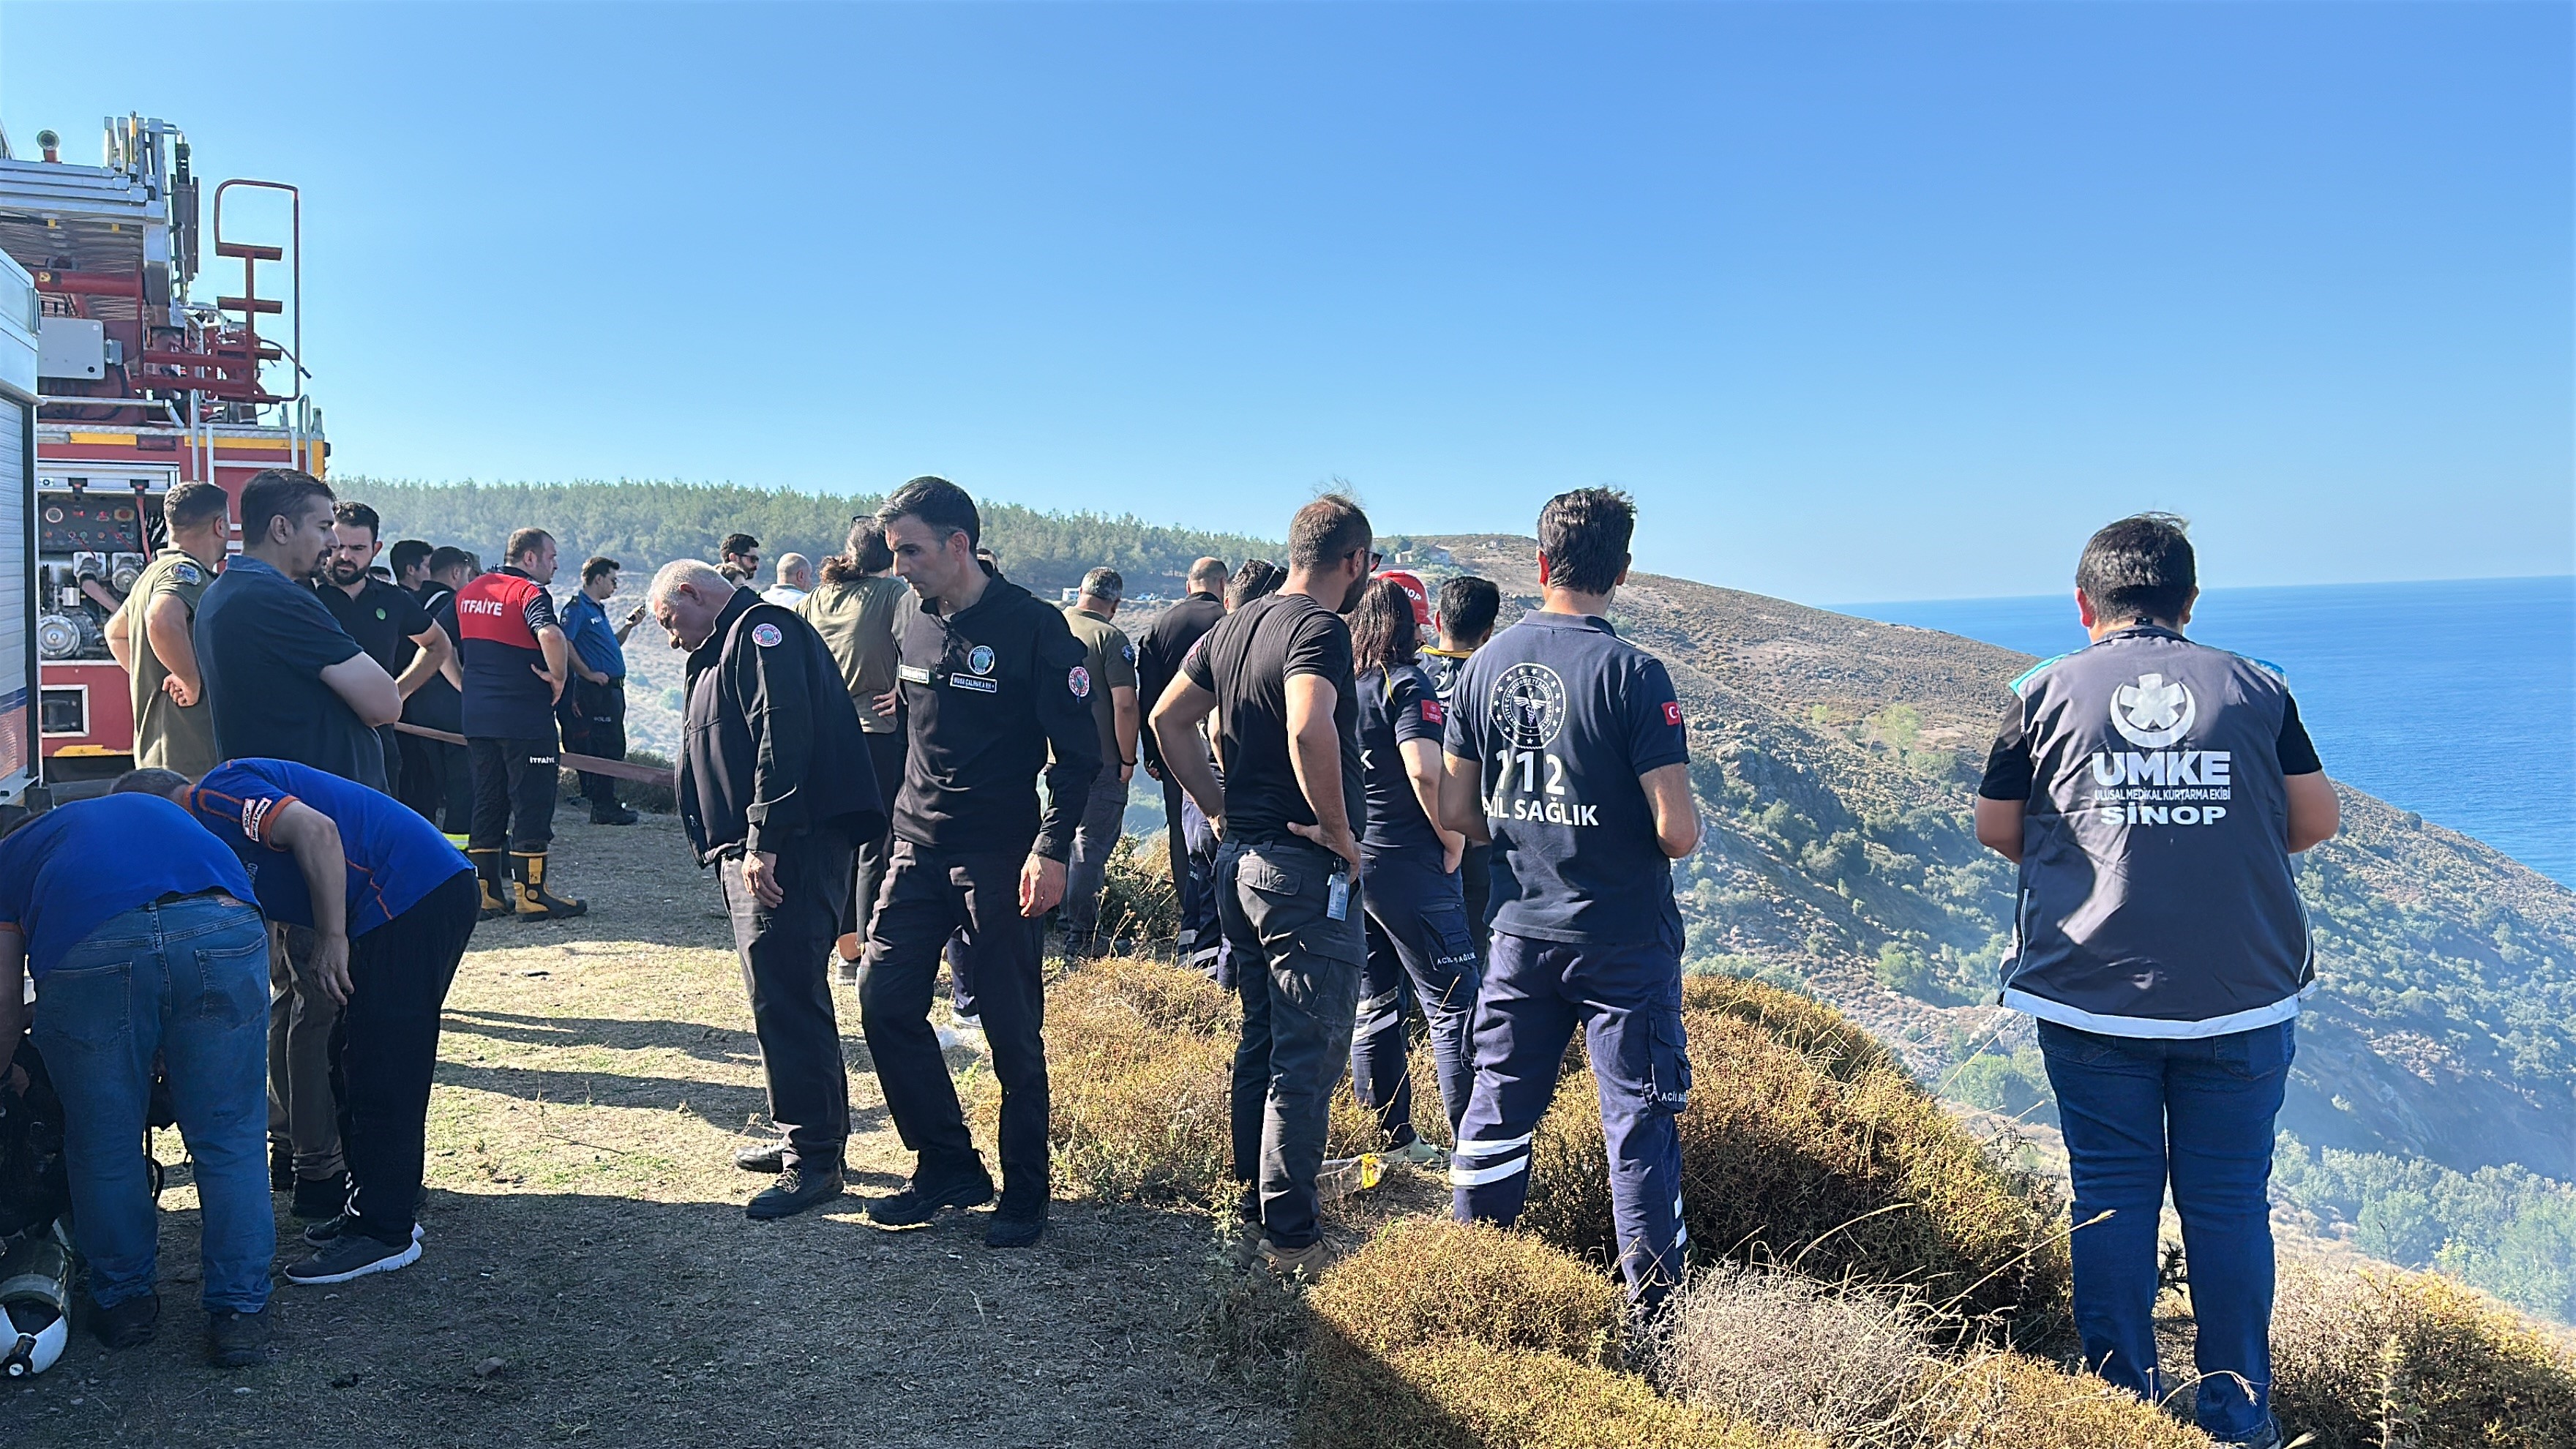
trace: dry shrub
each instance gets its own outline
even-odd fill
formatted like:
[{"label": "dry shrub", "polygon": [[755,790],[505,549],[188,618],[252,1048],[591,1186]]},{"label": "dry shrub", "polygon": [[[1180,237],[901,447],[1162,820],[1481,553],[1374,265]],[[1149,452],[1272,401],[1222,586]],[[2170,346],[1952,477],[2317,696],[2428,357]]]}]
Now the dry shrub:
[{"label": "dry shrub", "polygon": [[1758,1026],[1778,1042],[1808,1057],[1818,1070],[1838,1079],[1850,1080],[1872,1069],[1896,1069],[1896,1060],[1874,1036],[1820,1000],[1753,980],[1723,975],[1686,976],[1682,989],[1685,1014],[1718,1013]]},{"label": "dry shrub", "polygon": [[1166,837],[1158,831],[1150,836],[1123,836],[1113,848],[1106,866],[1097,920],[1103,938],[1143,950],[1150,942],[1167,944],[1176,938],[1179,927],[1179,898],[1171,878]]},{"label": "dry shrub", "polygon": [[1622,1310],[1622,1295],[1609,1279],[1585,1263],[1520,1233],[1428,1216],[1399,1219],[1329,1273],[1308,1297],[1312,1309],[1353,1343],[1373,1354],[1397,1354],[1429,1341],[1457,1337],[1495,1347],[1553,1353],[1586,1362],[1611,1363]]},{"label": "dry shrub", "polygon": [[1308,1391],[1297,1423],[1296,1442],[1314,1449],[1824,1449],[1817,1440],[1764,1433],[1702,1409],[1659,1397],[1642,1379],[1548,1353],[1496,1348],[1455,1339],[1425,1343],[1391,1359],[1376,1357],[1327,1330],[1319,1331],[1308,1365]]},{"label": "dry shrub", "polygon": [[1928,1449],[2164,1449],[2210,1449],[2211,1439],[2141,1400],[2094,1377],[2071,1374],[2041,1360],[2018,1353],[1991,1350],[1929,1369],[1921,1396],[1909,1412],[1919,1438],[1906,1442]]},{"label": "dry shrub", "polygon": [[[2063,1334],[2071,1278],[2058,1204],[2031,1180],[2006,1173],[1906,1075],[1865,1051],[1819,1007],[1811,1011],[1783,992],[1762,997],[1739,982],[1697,985],[1699,1003],[1727,991],[1728,1001],[1685,1010],[1695,1080],[1691,1105],[1681,1119],[1686,1224],[1694,1251],[1791,1263],[1819,1278],[1896,1286],[2027,1344],[2052,1342]],[[1530,1197],[1521,1224],[1561,1246],[1606,1264],[1615,1254],[1596,1088],[1589,1072],[1569,1072],[1533,1146]]]},{"label": "dry shrub", "polygon": [[1865,1290],[1840,1293],[1813,1279],[1764,1267],[1721,1264],[1692,1278],[1672,1299],[1650,1342],[1651,1375],[1666,1394],[1774,1430],[1806,1430],[1837,1446],[1900,1444],[1902,1411],[1928,1363],[1920,1306]]},{"label": "dry shrub", "polygon": [[2445,1277],[2388,1271],[2344,1272],[2301,1264],[2283,1266],[2273,1327],[2274,1409],[2287,1431],[2313,1435],[2316,1449],[2443,1449],[2457,1445],[2512,1449],[2562,1449],[2576,1442],[2576,1356],[2504,1307]]}]

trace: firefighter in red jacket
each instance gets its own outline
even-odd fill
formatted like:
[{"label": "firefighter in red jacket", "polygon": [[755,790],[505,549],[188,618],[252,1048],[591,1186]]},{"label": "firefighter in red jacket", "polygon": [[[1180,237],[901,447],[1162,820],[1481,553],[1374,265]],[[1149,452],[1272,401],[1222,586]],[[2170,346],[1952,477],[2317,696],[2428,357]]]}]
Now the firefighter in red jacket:
[{"label": "firefighter in red jacket", "polygon": [[505,567],[469,581],[457,592],[457,618],[461,632],[462,724],[468,741],[474,801],[468,850],[482,883],[481,910],[484,918],[554,919],[582,915],[585,902],[557,897],[548,890],[546,864],[558,787],[559,753],[555,708],[569,674],[568,643],[546,588],[557,568],[557,543],[543,529],[520,529],[508,539]]}]

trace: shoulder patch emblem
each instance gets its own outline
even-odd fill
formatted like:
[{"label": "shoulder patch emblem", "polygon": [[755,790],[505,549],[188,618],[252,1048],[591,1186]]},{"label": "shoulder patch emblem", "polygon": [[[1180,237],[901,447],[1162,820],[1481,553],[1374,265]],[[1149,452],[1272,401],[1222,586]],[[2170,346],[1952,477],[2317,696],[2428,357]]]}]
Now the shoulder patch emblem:
[{"label": "shoulder patch emblem", "polygon": [[1684,723],[1683,711],[1678,701],[1667,701],[1662,706],[1665,723],[1672,727],[1681,727]]},{"label": "shoulder patch emblem", "polygon": [[995,664],[995,653],[989,645],[979,645],[973,647],[968,656],[968,664],[972,673],[979,676],[992,674]]},{"label": "shoulder patch emblem", "polygon": [[1091,689],[1090,673],[1085,665],[1075,665],[1068,672],[1068,688],[1076,699],[1087,699]]},{"label": "shoulder patch emblem", "polygon": [[1120,643],[1121,655],[1128,663],[1133,664],[1136,658],[1136,651],[1132,641],[1128,640],[1122,635]]},{"label": "shoulder patch emblem", "polygon": [[783,633],[774,623],[762,622],[754,625],[750,632],[754,643],[763,648],[773,648],[783,641]]},{"label": "shoulder patch emblem", "polygon": [[1436,725],[1445,723],[1445,709],[1443,703],[1436,699],[1426,698],[1420,702],[1420,717],[1424,723]]},{"label": "shoulder patch emblem", "polygon": [[182,562],[175,565],[171,571],[171,577],[181,585],[196,585],[203,581],[204,575],[199,566],[193,562]]}]

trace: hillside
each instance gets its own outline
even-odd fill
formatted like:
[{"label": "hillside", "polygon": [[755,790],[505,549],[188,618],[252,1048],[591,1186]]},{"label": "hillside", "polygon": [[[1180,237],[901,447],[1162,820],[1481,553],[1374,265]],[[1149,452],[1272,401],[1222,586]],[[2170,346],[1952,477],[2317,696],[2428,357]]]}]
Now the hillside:
[{"label": "hillside", "polygon": [[[2007,1047],[2025,1027],[2002,1011],[1963,1004],[1988,985],[2008,931],[2011,871],[1974,842],[1969,804],[1986,744],[2025,656],[1953,636],[1859,619],[1685,580],[1637,575],[1616,601],[1619,627],[1667,661],[1692,719],[1695,781],[1711,826],[1709,841],[1681,870],[1695,966],[1800,980],[1898,1045],[1920,1072],[1943,1075],[1999,1031]],[[2576,1173],[2566,1107],[2576,1091],[2576,895],[2475,841],[2347,789],[2343,835],[2300,859],[2300,884],[2314,917],[2324,989],[2309,1003],[2283,1126],[2309,1145],[2425,1158],[2461,1173],[2512,1162],[2562,1180]],[[1536,594],[1529,539],[1456,536],[1428,541],[1523,599]]]}]

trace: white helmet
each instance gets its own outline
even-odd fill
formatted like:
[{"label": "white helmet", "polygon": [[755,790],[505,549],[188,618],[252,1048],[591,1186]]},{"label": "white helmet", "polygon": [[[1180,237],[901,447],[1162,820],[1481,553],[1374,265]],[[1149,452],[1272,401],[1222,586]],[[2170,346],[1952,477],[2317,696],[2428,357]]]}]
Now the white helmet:
[{"label": "white helmet", "polygon": [[17,1379],[43,1373],[58,1360],[67,1344],[71,1273],[71,1247],[58,1221],[42,1232],[30,1235],[0,1258],[0,1378]]}]

